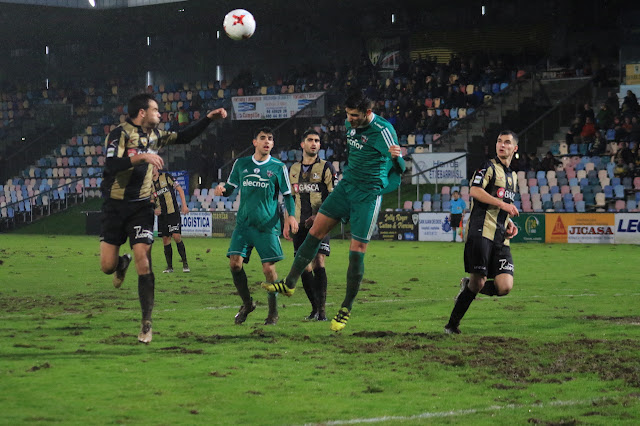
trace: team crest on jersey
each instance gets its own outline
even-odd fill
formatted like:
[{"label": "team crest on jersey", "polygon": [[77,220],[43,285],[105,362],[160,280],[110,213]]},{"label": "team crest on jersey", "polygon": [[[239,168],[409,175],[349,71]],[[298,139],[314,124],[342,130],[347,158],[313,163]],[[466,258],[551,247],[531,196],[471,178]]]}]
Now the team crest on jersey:
[{"label": "team crest on jersey", "polygon": [[356,129],[351,129],[349,133],[350,136],[354,136],[356,133]]},{"label": "team crest on jersey", "polygon": [[268,170],[267,173],[267,175],[269,178],[273,176],[275,174],[270,170]]},{"label": "team crest on jersey", "polygon": [[507,179],[507,184],[510,188],[512,185],[512,181],[511,177],[507,176],[506,181]]},{"label": "team crest on jersey", "polygon": [[313,174],[313,179],[318,179],[320,178],[318,174],[316,173]]},{"label": "team crest on jersey", "polygon": [[258,168],[256,168],[252,171],[254,171],[254,173],[258,174],[260,173],[260,169]]},{"label": "team crest on jersey", "polygon": [[362,135],[361,138],[362,144],[366,144],[368,140],[368,137],[364,135]]}]

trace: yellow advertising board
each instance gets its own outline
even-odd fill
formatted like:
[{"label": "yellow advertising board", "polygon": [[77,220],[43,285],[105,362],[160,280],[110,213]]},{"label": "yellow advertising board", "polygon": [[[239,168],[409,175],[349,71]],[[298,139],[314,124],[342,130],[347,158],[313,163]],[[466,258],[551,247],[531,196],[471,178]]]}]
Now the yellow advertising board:
[{"label": "yellow advertising board", "polygon": [[626,64],[625,68],[626,72],[626,77],[625,81],[626,85],[633,85],[640,84],[640,64]]},{"label": "yellow advertising board", "polygon": [[611,213],[591,214],[565,214],[547,213],[545,216],[545,243],[594,243],[613,244],[615,235],[615,214]]}]

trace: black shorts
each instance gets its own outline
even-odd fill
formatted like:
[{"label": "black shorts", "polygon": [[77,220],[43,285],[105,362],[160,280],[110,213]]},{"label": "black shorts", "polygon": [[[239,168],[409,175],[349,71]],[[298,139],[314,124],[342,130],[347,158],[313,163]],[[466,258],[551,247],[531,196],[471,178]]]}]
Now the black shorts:
[{"label": "black shorts", "polygon": [[460,225],[462,218],[462,214],[451,214],[451,226],[452,228],[456,228],[460,227]]},{"label": "black shorts", "polygon": [[514,267],[509,245],[497,244],[484,237],[470,237],[465,244],[464,253],[465,272],[479,274],[489,278],[493,278],[497,275],[505,273],[514,276]]},{"label": "black shorts", "polygon": [[173,234],[181,234],[181,216],[179,212],[175,212],[170,214],[162,214],[158,216],[158,237],[169,237]]},{"label": "black shorts", "polygon": [[101,229],[100,240],[110,244],[120,246],[124,244],[129,237],[130,246],[140,243],[151,245],[153,241],[154,207],[148,200],[136,201],[135,202],[108,199],[103,203],[102,210]]},{"label": "black shorts", "polygon": [[[304,241],[307,235],[308,235],[309,229],[304,226],[304,222],[301,222],[299,229],[297,233],[293,234],[294,252],[294,257],[297,251]],[[330,256],[330,238],[327,234],[322,240],[317,254],[322,254],[326,256]]]}]

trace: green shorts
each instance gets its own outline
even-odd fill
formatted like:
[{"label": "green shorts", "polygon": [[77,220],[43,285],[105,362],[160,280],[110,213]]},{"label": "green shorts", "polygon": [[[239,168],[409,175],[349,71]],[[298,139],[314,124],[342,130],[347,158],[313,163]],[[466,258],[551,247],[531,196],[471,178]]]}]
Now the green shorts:
[{"label": "green shorts", "polygon": [[241,227],[236,227],[232,235],[229,249],[227,253],[227,257],[234,255],[239,255],[245,258],[249,255],[248,248],[255,247],[258,254],[261,259],[262,263],[273,262],[277,262],[285,258],[280,241],[279,236],[271,232],[261,232],[253,228]]},{"label": "green shorts", "polygon": [[365,243],[369,242],[376,225],[382,198],[381,195],[363,191],[353,184],[342,180],[338,184],[321,205],[319,212],[333,219],[345,222],[350,221],[352,238],[357,241]]}]

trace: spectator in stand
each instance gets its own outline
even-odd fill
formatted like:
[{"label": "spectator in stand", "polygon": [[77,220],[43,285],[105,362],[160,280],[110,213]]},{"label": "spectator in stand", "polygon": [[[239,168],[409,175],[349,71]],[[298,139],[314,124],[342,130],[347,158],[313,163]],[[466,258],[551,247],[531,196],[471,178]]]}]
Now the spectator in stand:
[{"label": "spectator in stand", "polygon": [[595,122],[595,115],[594,111],[589,103],[585,103],[587,104],[584,104],[584,108],[580,115],[580,119],[582,124],[584,125],[590,117],[592,123]]},{"label": "spectator in stand", "polygon": [[637,116],[633,116],[631,119],[631,128],[629,131],[629,140],[635,142],[637,147],[637,142],[639,142],[640,140],[640,123]]},{"label": "spectator in stand", "polygon": [[567,133],[565,137],[566,142],[568,145],[580,142],[575,140],[575,137],[579,135],[582,130],[582,126],[581,121],[579,116],[577,116],[573,121],[568,132]]},{"label": "spectator in stand", "polygon": [[597,114],[596,121],[597,127],[601,129],[608,129],[613,122],[614,115],[612,111],[606,103],[603,103],[600,110]]},{"label": "spectator in stand", "polygon": [[630,116],[626,116],[623,121],[621,125],[621,128],[625,131],[621,134],[623,135],[621,139],[624,140],[628,140],[633,126],[631,121],[631,117]]},{"label": "spectator in stand", "polygon": [[635,164],[635,159],[632,151],[629,147],[627,142],[620,142],[618,145],[618,150],[616,154],[616,162],[620,160],[626,165]]},{"label": "spectator in stand", "polygon": [[179,128],[181,128],[189,124],[189,116],[188,112],[183,108],[185,107],[180,107],[177,116],[178,124]]},{"label": "spectator in stand", "polygon": [[528,167],[527,171],[537,171],[541,169],[541,163],[535,152],[531,152],[527,154],[528,158],[528,163],[529,167]]},{"label": "spectator in stand", "polygon": [[555,170],[556,166],[557,165],[562,163],[556,159],[553,155],[551,151],[548,151],[545,156],[541,162],[540,166],[540,170],[546,171]]},{"label": "spectator in stand", "polygon": [[608,109],[613,113],[611,114],[616,115],[619,113],[620,107],[619,99],[616,93],[612,91],[610,91],[609,90],[607,99],[605,102],[608,107]]},{"label": "spectator in stand", "polygon": [[607,145],[606,140],[600,131],[596,131],[595,138],[593,143],[588,154],[590,156],[595,156],[602,155],[605,153]]},{"label": "spectator in stand", "polygon": [[614,176],[619,178],[623,178],[629,176],[630,176],[630,168],[628,164],[624,162],[624,160],[620,157],[616,157],[615,163],[616,165],[614,169]]},{"label": "spectator in stand", "polygon": [[595,125],[591,117],[586,117],[586,121],[581,130],[580,135],[583,143],[592,143],[595,137],[596,129]]},{"label": "spectator in stand", "polygon": [[627,111],[633,114],[637,112],[640,108],[636,95],[630,90],[627,90],[627,94],[623,100],[622,107],[623,105],[623,111],[626,108]]}]

